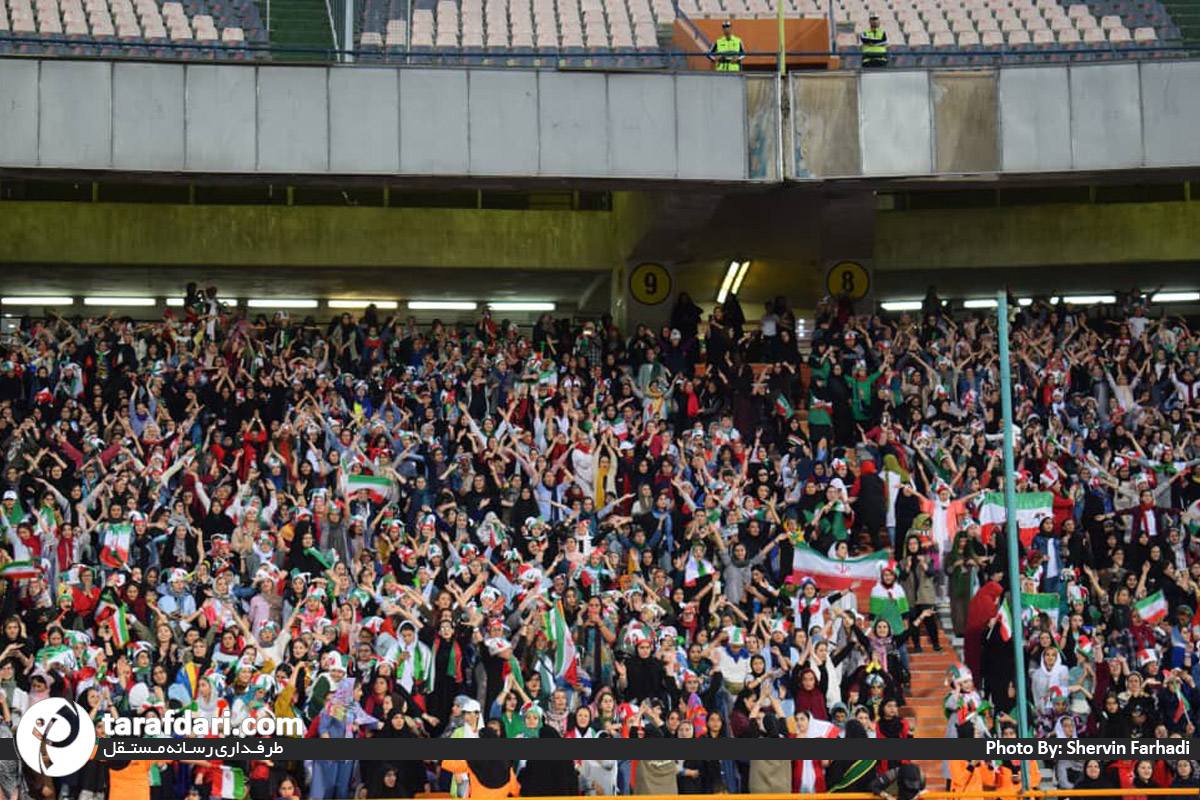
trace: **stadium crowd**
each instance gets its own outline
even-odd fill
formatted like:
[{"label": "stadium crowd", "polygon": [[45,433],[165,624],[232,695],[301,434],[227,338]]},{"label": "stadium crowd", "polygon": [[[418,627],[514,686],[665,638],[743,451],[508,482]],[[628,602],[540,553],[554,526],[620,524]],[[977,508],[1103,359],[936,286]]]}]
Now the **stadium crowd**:
[{"label": "stadium crowd", "polygon": [[[1200,334],[1135,291],[1101,310],[1011,302],[1018,473],[1004,475],[993,312],[950,314],[931,289],[921,314],[856,316],[849,302],[829,300],[818,311],[809,354],[798,349],[795,317],[779,299],[750,327],[735,297],[707,316],[684,294],[664,327],[621,333],[607,317],[578,324],[545,316],[529,331],[486,313],[472,326],[383,317],[374,307],[321,324],[280,314],[254,318],[191,285],[185,307],[161,320],[28,318],[0,346],[0,474],[2,478],[0,721],[11,729],[28,705],[48,696],[73,697],[96,718],[190,708],[203,715],[299,717],[312,737],[907,737],[915,732],[905,707],[911,653],[962,644],[962,662],[946,676],[945,736],[1013,735],[1018,680],[1025,680],[1038,736],[1193,736],[1200,669]],[[179,762],[152,771],[154,798],[228,797],[235,768],[250,797],[401,797],[429,790],[482,795],[508,778],[472,772],[471,762]],[[892,764],[851,762],[531,762],[515,773],[522,795],[868,790]],[[1059,786],[1197,786],[1191,763],[1056,763]],[[66,780],[0,771],[2,797],[100,799],[106,772],[92,765]],[[1021,575],[1009,576],[993,498],[1010,478],[1021,493]],[[1004,767],[949,764],[946,777],[964,789],[999,779]],[[1016,676],[1009,638],[1016,623],[1027,630],[1029,674]],[[1014,623],[1005,591],[1019,590],[1029,613]],[[948,601],[953,630],[942,630],[936,609]]]}]

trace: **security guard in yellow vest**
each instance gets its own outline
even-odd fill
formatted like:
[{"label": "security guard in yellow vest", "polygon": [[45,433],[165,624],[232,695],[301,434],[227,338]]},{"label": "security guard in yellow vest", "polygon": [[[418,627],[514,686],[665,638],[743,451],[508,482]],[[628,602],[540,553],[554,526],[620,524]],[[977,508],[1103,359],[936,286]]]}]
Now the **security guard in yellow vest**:
[{"label": "security guard in yellow vest", "polygon": [[860,34],[860,46],[863,68],[881,68],[888,66],[888,58],[887,35],[879,25],[879,18],[877,14],[872,13],[869,18],[869,27]]},{"label": "security guard in yellow vest", "polygon": [[741,62],[745,56],[745,50],[742,40],[732,34],[732,22],[727,20],[723,24],[723,36],[714,43],[709,54],[710,60],[716,62],[716,71],[741,72]]}]

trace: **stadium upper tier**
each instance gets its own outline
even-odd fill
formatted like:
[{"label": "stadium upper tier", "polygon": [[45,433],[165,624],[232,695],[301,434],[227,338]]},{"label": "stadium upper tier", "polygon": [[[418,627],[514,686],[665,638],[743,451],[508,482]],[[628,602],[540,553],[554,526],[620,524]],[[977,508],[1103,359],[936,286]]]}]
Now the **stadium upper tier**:
[{"label": "stadium upper tier", "polygon": [[[654,52],[660,48],[660,33],[667,39],[676,17],[752,19],[776,17],[776,4],[771,0],[679,0],[677,8],[670,0],[414,0],[411,24],[404,18],[409,0],[366,0],[362,14],[360,44],[364,49],[403,54],[408,47],[417,54],[471,51],[500,55],[509,50],[551,57],[564,51],[567,55],[602,54],[605,50]],[[1064,6],[1055,0],[891,0],[879,4],[864,0],[836,0],[835,15],[840,28],[865,29],[870,11],[878,13],[894,50],[903,56],[907,49],[968,50],[1010,48],[1021,50],[1150,45],[1179,38],[1179,33],[1157,0],[1101,0]],[[828,7],[816,0],[785,0],[786,17],[825,19]],[[857,35],[849,29],[837,34],[838,51],[857,51]]]},{"label": "stadium upper tier", "polygon": [[155,0],[0,0],[0,53],[47,55],[108,56],[179,58],[250,58],[247,46],[266,47],[268,36],[254,0],[189,0],[160,2]]},{"label": "stadium upper tier", "polygon": [[[358,0],[357,45],[368,60],[416,58],[419,62],[554,65],[562,61],[575,66],[664,67],[667,52],[678,49],[672,38],[675,21],[712,18],[754,19],[775,17],[775,0]],[[1161,46],[1180,40],[1180,33],[1158,0],[1090,0],[1069,5],[1052,0],[835,0],[837,49],[856,67],[857,37],[872,10],[880,15],[897,67],[986,62],[999,52],[1026,61],[1055,61],[1167,54]],[[255,0],[0,0],[0,53],[187,58],[268,58],[268,35]],[[826,19],[829,12],[824,0],[784,0],[786,17]],[[692,25],[685,26],[702,50],[709,43]]]}]

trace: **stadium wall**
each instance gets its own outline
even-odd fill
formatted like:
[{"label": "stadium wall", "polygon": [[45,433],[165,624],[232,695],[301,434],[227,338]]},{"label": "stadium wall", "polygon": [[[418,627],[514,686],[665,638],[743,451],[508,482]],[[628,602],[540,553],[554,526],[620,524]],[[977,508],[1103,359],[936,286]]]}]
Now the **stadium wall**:
[{"label": "stadium wall", "polygon": [[1196,231],[1200,230],[1200,203],[1194,202],[1022,206],[974,209],[886,212],[876,215],[875,269],[939,268],[1038,267],[1119,263],[1196,262]]},{"label": "stadium wall", "polygon": [[[748,103],[748,89],[760,81],[773,88],[773,76],[740,80],[713,74],[621,74],[516,70],[216,65],[20,59],[0,59],[0,166],[145,172],[450,176],[542,178],[597,178],[738,181],[778,179],[776,137],[752,130],[750,122],[767,116],[767,131],[777,131],[775,91],[757,91]],[[748,153],[770,145],[770,157],[752,160]]]},{"label": "stadium wall", "polygon": [[1053,174],[1200,166],[1200,61],[1178,60],[956,70],[893,70],[877,72],[799,72],[788,77],[787,96],[781,104],[776,76],[687,72],[659,74],[436,68],[270,66],[0,59],[0,168],[46,168],[95,171],[380,176],[768,183],[780,181],[988,174]]},{"label": "stadium wall", "polygon": [[608,270],[620,263],[647,222],[647,203],[635,194],[615,192],[612,212],[405,208],[171,205],[98,203],[2,202],[0,208],[0,264],[166,265],[335,267],[344,266]]},{"label": "stadium wall", "polygon": [[791,114],[787,120],[786,175],[797,180],[938,175],[1005,174],[1017,175],[1197,166],[1200,162],[1200,62],[1174,60],[1061,66],[1018,66],[972,70],[897,70],[855,73],[798,73],[790,77]]}]

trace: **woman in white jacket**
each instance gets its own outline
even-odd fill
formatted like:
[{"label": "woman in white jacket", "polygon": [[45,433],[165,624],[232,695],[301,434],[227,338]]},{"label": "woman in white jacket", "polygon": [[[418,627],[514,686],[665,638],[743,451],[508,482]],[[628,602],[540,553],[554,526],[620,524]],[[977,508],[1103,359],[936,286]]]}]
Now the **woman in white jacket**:
[{"label": "woman in white jacket", "polygon": [[1052,688],[1058,687],[1066,691],[1069,685],[1069,673],[1068,669],[1061,659],[1058,649],[1054,647],[1047,647],[1042,653],[1039,663],[1031,669],[1031,701],[1036,704],[1038,708],[1042,707],[1048,694]]}]

